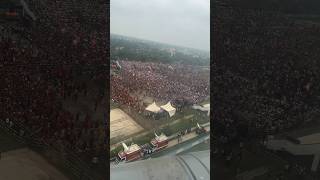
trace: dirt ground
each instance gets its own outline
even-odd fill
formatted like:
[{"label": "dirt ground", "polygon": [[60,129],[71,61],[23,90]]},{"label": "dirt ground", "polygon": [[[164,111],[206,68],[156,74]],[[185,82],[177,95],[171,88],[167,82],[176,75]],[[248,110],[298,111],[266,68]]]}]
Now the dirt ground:
[{"label": "dirt ground", "polygon": [[316,133],[314,134],[313,134],[305,136],[298,138],[300,140],[301,144],[319,144],[320,142],[320,133]]},{"label": "dirt ground", "polygon": [[26,148],[11,151],[1,154],[0,165],[0,180],[69,180],[64,175],[51,165],[44,159],[36,153]]},{"label": "dirt ground", "polygon": [[139,125],[128,115],[123,111],[122,110],[117,108],[118,109],[112,109],[110,112],[110,139],[121,137],[127,137],[143,130],[143,128]]}]

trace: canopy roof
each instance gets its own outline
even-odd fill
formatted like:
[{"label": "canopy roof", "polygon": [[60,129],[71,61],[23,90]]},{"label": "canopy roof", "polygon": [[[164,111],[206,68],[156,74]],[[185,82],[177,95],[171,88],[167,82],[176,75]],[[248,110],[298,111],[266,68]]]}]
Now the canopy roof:
[{"label": "canopy roof", "polygon": [[210,103],[203,105],[203,107],[210,107]]},{"label": "canopy roof", "polygon": [[206,111],[210,111],[210,103],[208,104],[203,105],[203,107]]},{"label": "canopy roof", "polygon": [[158,107],[154,101],[153,103],[149,105],[146,109],[148,111],[152,112],[157,113],[161,111],[161,108],[159,106]]},{"label": "canopy roof", "polygon": [[176,110],[177,109],[173,107],[169,101],[168,103],[160,107],[163,109],[168,112],[170,117],[171,117],[175,114]]},{"label": "canopy roof", "polygon": [[123,149],[124,147],[124,152],[127,154],[137,151],[141,149],[137,144],[133,144],[128,147],[125,143],[122,143]]}]

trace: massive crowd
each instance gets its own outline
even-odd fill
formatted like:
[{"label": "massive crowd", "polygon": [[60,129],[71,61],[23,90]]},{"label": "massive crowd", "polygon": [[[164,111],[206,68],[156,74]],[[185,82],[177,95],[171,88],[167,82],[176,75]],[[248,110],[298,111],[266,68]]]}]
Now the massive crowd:
[{"label": "massive crowd", "polygon": [[[0,112],[1,120],[7,121],[24,134],[52,145],[77,152],[95,152],[105,154],[106,142],[105,124],[102,116],[98,118],[89,112],[97,111],[97,106],[103,103],[108,75],[105,65],[107,61],[106,53],[107,49],[106,42],[106,2],[81,0],[76,2],[72,1],[43,1],[27,0],[26,2],[37,17],[36,21],[30,22],[31,26],[25,27],[19,23],[14,25],[23,31],[9,33],[10,37],[0,34],[0,56],[1,108]],[[87,104],[92,105],[92,111],[84,112],[80,108],[72,111],[65,107],[66,101],[77,102],[80,97],[87,97]]]},{"label": "massive crowd", "polygon": [[142,103],[144,98],[147,97],[153,98],[157,102],[166,102],[170,101],[174,104],[180,103],[178,104],[190,105],[202,102],[204,100],[208,97],[210,91],[209,86],[209,71],[202,69],[204,67],[191,66],[179,64],[167,64],[133,61],[118,61],[122,69],[119,70],[111,76],[111,99],[115,102],[131,106],[141,111],[147,106]]},{"label": "massive crowd", "polygon": [[[316,35],[320,30],[318,25],[296,22],[289,18],[277,13],[254,10],[248,10],[233,8],[222,8],[220,14],[215,19],[215,23],[214,36],[216,36],[214,54],[215,64],[214,89],[215,97],[219,98],[216,110],[216,114],[225,114],[229,116],[237,111],[244,112],[255,112],[257,117],[254,126],[261,126],[270,127],[274,129],[284,129],[292,127],[293,125],[303,121],[303,115],[317,107],[316,103],[318,86],[317,82],[319,78],[318,46],[320,37]],[[216,120],[222,122],[225,118],[216,116]]]},{"label": "massive crowd", "polygon": [[319,106],[316,102],[319,94],[319,74],[320,66],[319,62],[320,26],[314,23],[295,20],[294,18],[277,12],[272,12],[256,9],[245,9],[233,7],[220,7],[215,10],[213,37],[215,37],[213,54],[214,64],[211,70],[214,74],[212,79],[213,87],[213,96],[215,100],[213,104],[216,146],[225,150],[233,146],[237,146],[239,142],[255,140],[265,140],[267,135],[281,133],[296,127],[312,119],[311,113],[316,112]]}]

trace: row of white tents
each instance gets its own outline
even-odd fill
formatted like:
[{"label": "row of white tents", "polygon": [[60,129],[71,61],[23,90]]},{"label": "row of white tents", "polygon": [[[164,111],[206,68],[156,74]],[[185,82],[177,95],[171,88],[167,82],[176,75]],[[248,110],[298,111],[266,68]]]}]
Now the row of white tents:
[{"label": "row of white tents", "polygon": [[[173,107],[169,101],[167,104],[160,106],[158,106],[154,101],[153,103],[148,106],[147,106],[145,110],[151,112],[155,113],[159,113],[164,111],[168,112],[169,116],[172,117],[176,112],[176,108]],[[210,103],[202,105],[193,105],[192,108],[195,109],[206,112],[207,112],[208,117],[210,114]]]},{"label": "row of white tents", "polygon": [[145,110],[155,113],[159,113],[163,111],[169,112],[168,113],[171,118],[176,112],[176,108],[173,107],[169,101],[167,104],[166,104],[159,107],[154,101],[152,104],[151,103],[148,107],[147,106]]}]

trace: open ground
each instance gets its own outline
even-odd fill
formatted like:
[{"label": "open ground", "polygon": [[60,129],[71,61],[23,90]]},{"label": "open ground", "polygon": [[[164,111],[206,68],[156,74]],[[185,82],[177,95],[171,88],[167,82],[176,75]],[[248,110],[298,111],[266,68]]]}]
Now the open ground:
[{"label": "open ground", "polygon": [[122,110],[117,108],[118,109],[112,109],[110,112],[110,138],[111,140],[115,138],[122,138],[127,137],[143,130],[143,128],[139,125],[128,115],[123,111]]}]

